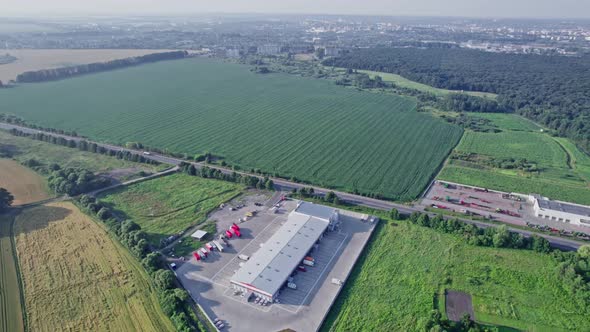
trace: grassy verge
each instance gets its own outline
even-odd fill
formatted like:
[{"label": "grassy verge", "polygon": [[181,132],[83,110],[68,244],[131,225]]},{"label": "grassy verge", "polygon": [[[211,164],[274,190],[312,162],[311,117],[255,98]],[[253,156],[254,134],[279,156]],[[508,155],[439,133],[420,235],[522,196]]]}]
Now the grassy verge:
[{"label": "grassy verge", "polygon": [[185,230],[190,227],[205,221],[207,214],[222,203],[231,199],[240,193],[243,187],[234,183],[208,179],[182,174],[175,174],[168,176],[132,185],[109,192],[99,197],[101,201],[113,207],[116,213],[125,219],[130,219],[137,223],[148,236],[149,243],[160,247],[160,241]]},{"label": "grassy verge", "polygon": [[19,162],[24,162],[31,159],[34,159],[44,164],[50,164],[54,163],[58,164],[64,168],[83,168],[93,172],[104,173],[118,169],[132,169],[137,168],[137,172],[142,170],[150,172],[154,172],[168,166],[157,165],[148,165],[122,160],[108,156],[79,150],[32,139],[25,137],[20,137],[12,135],[6,131],[0,130],[0,151],[4,151],[5,156],[12,158]]}]

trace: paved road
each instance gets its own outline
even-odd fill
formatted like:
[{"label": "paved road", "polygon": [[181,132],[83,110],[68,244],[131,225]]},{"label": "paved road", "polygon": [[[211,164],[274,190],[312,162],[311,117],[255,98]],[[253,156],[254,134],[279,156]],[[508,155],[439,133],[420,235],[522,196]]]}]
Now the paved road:
[{"label": "paved road", "polygon": [[[334,191],[341,200],[347,203],[382,210],[390,210],[393,208],[399,209],[400,213],[407,214],[414,212],[424,212],[422,208],[409,206],[372,198],[342,192]],[[519,229],[508,226],[511,231],[519,233],[525,236],[538,235],[547,239],[555,247],[564,250],[575,250],[583,244],[580,242],[564,238],[547,235]],[[276,178],[271,178],[275,184],[276,190],[288,191],[305,187],[309,187],[313,188],[316,194],[324,195],[328,192],[334,190],[309,185],[291,182],[287,180]],[[77,141],[84,139],[84,138],[75,137],[47,132],[11,124],[0,122],[0,129],[10,130],[11,129],[17,129],[27,133],[35,133],[42,132],[46,134]],[[144,154],[144,157],[158,162],[178,166],[183,160],[154,153],[148,155]],[[128,151],[132,153],[143,154],[143,151],[130,149],[97,142],[93,142],[100,146],[117,151]],[[191,162],[198,169],[205,166],[222,171],[227,174],[232,174],[232,170],[212,165],[207,165],[203,163]],[[459,219],[460,221],[473,224],[483,228],[492,227],[499,227],[495,224],[491,224],[464,219]],[[252,174],[244,172],[235,172],[239,174],[261,177],[260,175]]]},{"label": "paved road", "polygon": [[119,187],[126,186],[159,177],[178,172],[179,168],[177,165],[173,167],[166,170],[143,177],[130,180],[125,182],[119,183],[87,193],[87,195],[92,196],[96,196],[102,192],[111,190]]}]

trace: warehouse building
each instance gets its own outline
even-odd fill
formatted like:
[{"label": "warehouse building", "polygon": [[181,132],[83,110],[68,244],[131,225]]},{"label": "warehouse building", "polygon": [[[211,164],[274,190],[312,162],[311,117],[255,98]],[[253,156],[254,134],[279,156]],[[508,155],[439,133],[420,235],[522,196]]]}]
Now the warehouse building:
[{"label": "warehouse building", "polygon": [[263,246],[235,273],[231,280],[233,289],[247,293],[251,293],[268,301],[275,301],[280,289],[286,284],[289,277],[327,230],[332,230],[339,225],[339,211],[329,207],[306,202],[302,202],[289,215],[287,220],[283,226],[265,242]]},{"label": "warehouse building", "polygon": [[590,207],[576,204],[558,201],[554,201],[539,195],[531,195],[530,198],[533,202],[535,215],[539,218],[547,219],[555,221],[563,222],[575,225],[590,227]]}]

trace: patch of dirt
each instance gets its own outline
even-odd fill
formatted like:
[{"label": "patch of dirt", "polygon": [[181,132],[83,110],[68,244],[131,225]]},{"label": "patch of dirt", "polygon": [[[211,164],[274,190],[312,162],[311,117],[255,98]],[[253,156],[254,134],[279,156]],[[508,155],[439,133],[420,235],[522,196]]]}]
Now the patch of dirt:
[{"label": "patch of dirt", "polygon": [[109,178],[115,183],[117,183],[125,181],[130,179],[135,175],[139,173],[143,169],[136,167],[133,167],[129,168],[117,169],[104,173],[100,174],[101,176]]},{"label": "patch of dirt", "polygon": [[452,321],[460,321],[462,317],[466,313],[470,315],[470,316],[473,321],[475,317],[472,302],[471,295],[466,293],[457,291],[447,290],[445,294],[445,310],[448,318]]}]

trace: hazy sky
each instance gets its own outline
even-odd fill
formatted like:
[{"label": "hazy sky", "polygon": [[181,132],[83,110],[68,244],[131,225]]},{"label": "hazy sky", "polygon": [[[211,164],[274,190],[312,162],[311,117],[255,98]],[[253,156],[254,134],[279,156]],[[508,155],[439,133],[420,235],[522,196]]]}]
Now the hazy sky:
[{"label": "hazy sky", "polygon": [[218,12],[237,13],[311,13],[334,14],[359,14],[429,16],[467,16],[490,17],[590,18],[590,0],[0,0],[0,16],[24,15],[89,14],[192,14]]}]

